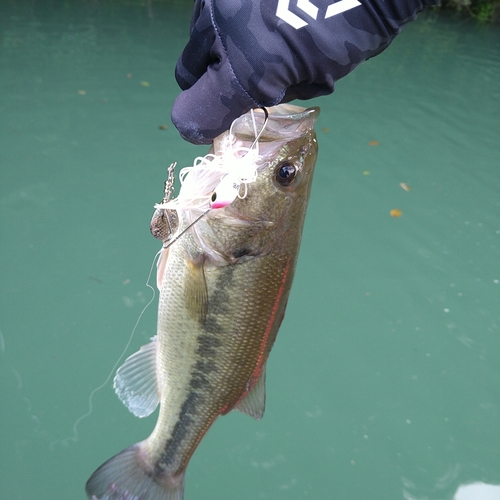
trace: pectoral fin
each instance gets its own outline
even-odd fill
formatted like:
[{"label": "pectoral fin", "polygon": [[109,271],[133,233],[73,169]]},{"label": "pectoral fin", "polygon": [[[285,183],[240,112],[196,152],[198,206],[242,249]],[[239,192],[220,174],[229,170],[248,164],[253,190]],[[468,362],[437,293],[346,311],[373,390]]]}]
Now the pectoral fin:
[{"label": "pectoral fin", "polygon": [[201,322],[204,322],[207,314],[208,300],[208,293],[204,270],[203,262],[195,262],[188,259],[187,262],[188,269],[186,271],[186,277],[184,290],[185,302],[187,308],[193,318]]},{"label": "pectoral fin", "polygon": [[246,395],[235,407],[235,409],[256,419],[262,419],[265,409],[265,367],[257,382],[251,390]]},{"label": "pectoral fin", "polygon": [[119,398],[134,415],[141,418],[150,415],[156,408],[159,402],[160,392],[157,374],[157,339],[155,335],[149,344],[141,347],[139,351],[127,358],[125,362],[118,370],[114,379],[114,389]]}]

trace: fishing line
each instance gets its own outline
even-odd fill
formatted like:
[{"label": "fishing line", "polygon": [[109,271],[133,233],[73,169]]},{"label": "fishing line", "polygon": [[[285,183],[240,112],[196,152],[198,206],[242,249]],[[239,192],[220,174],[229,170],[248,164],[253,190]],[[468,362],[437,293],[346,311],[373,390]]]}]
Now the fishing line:
[{"label": "fishing line", "polygon": [[[251,145],[241,158],[245,158],[250,152],[254,152],[259,156],[259,140],[267,126],[269,119],[269,114],[266,108],[262,106],[258,106],[263,111],[264,115],[264,122],[262,127],[259,133],[257,133],[257,125],[255,117],[254,110],[250,110],[252,118],[252,122],[255,139]],[[238,198],[242,199],[246,197],[248,190],[248,186],[246,182],[243,182],[244,188],[244,192],[242,196],[238,191]]]},{"label": "fishing line", "polygon": [[122,352],[112,368],[105,381],[91,392],[88,399],[88,411],[77,419],[73,425],[73,435],[62,440],[54,440],[48,447],[53,450],[56,443],[60,442],[63,446],[68,446],[69,441],[78,442],[78,426],[83,420],[91,415],[93,411],[93,401],[94,395],[108,384],[115,372],[117,367],[129,348],[136,330],[142,317],[146,310],[154,300],[156,296],[156,292],[153,286],[149,285],[155,262],[162,251],[160,249],[154,257],[151,265],[146,283],[146,286],[152,290],[152,297],[142,310],[138,317],[127,342]]},{"label": "fishing line", "polygon": [[209,208],[204,212],[200,215],[191,223],[174,238],[165,246],[161,248],[164,250],[168,248],[174,243],[178,240],[192,227],[202,218],[206,215],[213,209]]},{"label": "fishing line", "polygon": [[69,441],[78,442],[78,426],[83,420],[91,415],[93,411],[93,399],[96,393],[105,387],[109,382],[113,376],[118,365],[125,355],[131,343],[136,330],[142,317],[146,310],[154,300],[156,296],[155,288],[149,284],[155,263],[162,250],[164,250],[168,248],[182,236],[203,217],[212,209],[208,209],[198,217],[179,234],[157,253],[154,257],[151,265],[146,283],[146,286],[152,290],[152,297],[142,310],[138,317],[127,342],[122,352],[112,368],[105,381],[91,392],[88,399],[88,411],[77,419],[73,426],[73,435],[62,440],[53,441],[50,445],[50,449],[54,449],[54,445],[60,441],[65,446],[67,446]]},{"label": "fishing line", "polygon": [[[73,435],[62,440],[53,441],[50,445],[50,449],[54,449],[55,444],[59,442],[66,447],[70,441],[78,442],[78,427],[81,422],[92,414],[93,410],[93,399],[96,393],[105,387],[109,382],[113,376],[117,367],[129,348],[137,328],[142,317],[146,310],[154,300],[156,296],[155,288],[149,284],[155,262],[162,251],[167,249],[177,241],[190,229],[213,209],[210,207],[202,213],[192,222],[163,247],[154,257],[151,265],[146,283],[146,286],[151,289],[152,293],[151,299],[144,307],[138,317],[127,342],[122,352],[112,368],[105,381],[91,392],[88,399],[88,411],[77,419],[73,425]],[[174,163],[169,166],[167,178],[164,185],[164,197],[161,204],[165,204],[169,201],[173,191],[174,181],[174,171],[177,163]],[[257,135],[257,127],[255,117],[252,109],[252,116],[255,138],[247,153],[254,148],[258,151],[258,142],[268,123],[269,115],[266,108],[262,107],[261,108],[265,115],[263,126]],[[183,178],[181,170],[180,180],[182,185]],[[182,170],[186,170],[184,177],[187,175],[187,169]],[[159,205],[155,208],[161,208]]]},{"label": "fishing line", "polygon": [[[8,357],[6,353],[5,340],[2,332],[0,329],[0,366],[4,366],[6,371],[10,372],[15,380],[16,385],[15,390],[17,394],[16,396],[22,400],[22,404],[25,406],[24,411],[32,422],[34,422],[34,426],[33,431],[37,437],[45,437],[48,433],[48,431],[44,429],[40,420],[32,411],[33,407],[31,400],[24,395],[25,391],[23,389],[23,380],[20,373],[7,361]],[[4,374],[2,372],[0,377],[4,378]]]}]

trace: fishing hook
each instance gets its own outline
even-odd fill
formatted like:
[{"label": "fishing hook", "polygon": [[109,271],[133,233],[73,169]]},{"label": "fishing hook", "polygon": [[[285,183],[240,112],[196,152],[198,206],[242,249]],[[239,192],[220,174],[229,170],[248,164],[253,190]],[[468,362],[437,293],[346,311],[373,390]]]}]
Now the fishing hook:
[{"label": "fishing hook", "polygon": [[[251,150],[252,149],[257,145],[258,141],[259,140],[267,125],[269,118],[269,114],[266,108],[262,106],[259,106],[259,110],[260,108],[264,113],[265,117],[263,125],[261,130],[260,131],[256,136],[254,141],[249,149]],[[252,114],[252,118],[254,118],[253,114],[253,110],[251,110]],[[256,133],[255,127],[254,129],[254,133]],[[254,123],[255,125],[255,121],[254,119]]]}]

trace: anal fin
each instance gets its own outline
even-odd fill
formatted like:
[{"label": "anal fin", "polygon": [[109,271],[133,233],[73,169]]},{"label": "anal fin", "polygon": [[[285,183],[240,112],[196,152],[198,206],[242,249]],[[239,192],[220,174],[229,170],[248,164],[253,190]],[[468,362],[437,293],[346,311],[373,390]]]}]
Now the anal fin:
[{"label": "anal fin", "polygon": [[265,366],[257,382],[244,397],[235,407],[235,409],[256,419],[262,419],[265,409],[265,401],[266,397],[265,390]]}]

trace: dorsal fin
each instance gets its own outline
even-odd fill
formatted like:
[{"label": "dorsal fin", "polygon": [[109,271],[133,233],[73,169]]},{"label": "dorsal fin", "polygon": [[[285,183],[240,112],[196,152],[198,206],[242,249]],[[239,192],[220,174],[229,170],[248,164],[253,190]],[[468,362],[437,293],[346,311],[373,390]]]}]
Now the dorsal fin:
[{"label": "dorsal fin", "polygon": [[152,338],[150,343],[141,347],[137,352],[128,357],[124,363],[117,371],[114,381],[114,389],[119,398],[134,415],[141,418],[150,415],[156,408],[159,402],[160,394],[157,372],[157,336]]}]

